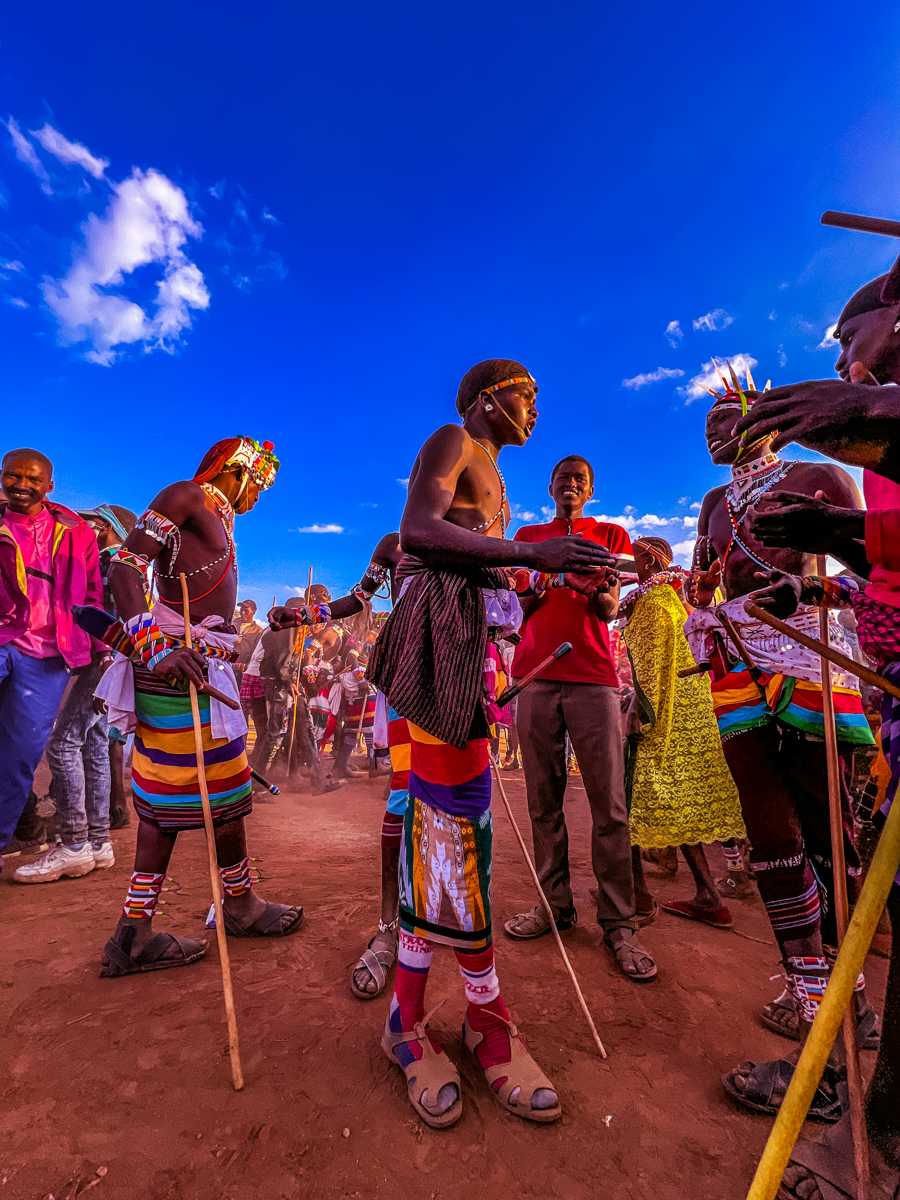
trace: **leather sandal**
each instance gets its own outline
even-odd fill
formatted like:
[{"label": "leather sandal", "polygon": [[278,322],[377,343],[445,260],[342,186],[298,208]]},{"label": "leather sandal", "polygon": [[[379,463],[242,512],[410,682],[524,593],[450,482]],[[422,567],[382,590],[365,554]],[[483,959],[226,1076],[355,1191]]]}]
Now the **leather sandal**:
[{"label": "leather sandal", "polygon": [[[546,1089],[558,1095],[557,1090],[528,1052],[519,1037],[517,1027],[511,1022],[507,1022],[511,1057],[508,1061],[485,1069],[480,1066],[475,1051],[484,1039],[484,1035],[472,1030],[465,1021],[462,1027],[463,1041],[472,1054],[488,1085],[491,1094],[505,1110],[524,1119],[542,1123],[550,1123],[562,1116],[562,1105],[558,1102],[553,1108],[541,1109],[532,1107],[531,1101],[537,1090]],[[499,1079],[504,1079],[502,1086],[495,1090],[493,1084]]]},{"label": "leather sandal", "polygon": [[[378,996],[385,988],[388,973],[396,960],[398,952],[397,920],[382,927],[383,922],[379,922],[379,931],[371,940],[353,970],[350,983],[351,990],[356,997],[363,1000],[371,1000]],[[358,987],[355,978],[356,972],[364,968],[376,983],[375,991],[369,991]],[[387,933],[394,933],[393,946],[384,946],[373,950],[372,946],[376,939]]]},{"label": "leather sandal", "polygon": [[[517,914],[504,923],[504,930],[511,937],[518,940],[532,940],[551,932],[551,925],[549,917],[543,905],[537,905],[529,912]],[[577,913],[573,907],[555,917],[558,932],[569,930],[577,924]]]},{"label": "leather sandal", "polygon": [[[428,1022],[444,1001],[440,1001],[410,1032],[395,1032],[390,1029],[390,1015],[386,1018],[381,1043],[383,1051],[393,1064],[401,1069],[406,1077],[410,1102],[423,1121],[432,1128],[441,1129],[450,1127],[458,1121],[462,1113],[462,1102],[459,1071],[446,1053],[439,1053],[434,1050],[426,1032]],[[455,1085],[457,1090],[457,1100],[439,1116],[423,1105],[422,1099],[427,1092],[436,1099],[442,1088],[448,1085]],[[400,1064],[394,1052],[396,1046],[417,1041],[422,1051],[422,1056],[405,1067]]]},{"label": "leather sandal", "polygon": [[[650,953],[639,944],[632,923],[623,923],[609,926],[604,931],[604,943],[614,952],[617,964],[625,977],[636,982],[649,982],[657,979],[658,969]],[[622,931],[623,936],[613,941],[611,934],[618,931]],[[642,962],[649,962],[649,966],[641,966]]]}]

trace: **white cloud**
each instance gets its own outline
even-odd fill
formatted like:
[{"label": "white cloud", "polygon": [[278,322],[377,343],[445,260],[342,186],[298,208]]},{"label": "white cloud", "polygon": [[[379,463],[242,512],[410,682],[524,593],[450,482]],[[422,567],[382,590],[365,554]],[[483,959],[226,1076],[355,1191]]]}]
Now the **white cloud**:
[{"label": "white cloud", "polygon": [[768,316],[768,320],[773,321],[777,319],[777,310],[772,310]]},{"label": "white cloud", "polygon": [[[595,519],[601,523],[614,524],[620,526],[628,531],[635,529],[641,522],[628,512],[618,516],[611,516],[604,514],[598,514]],[[554,510],[546,509],[541,510],[550,516],[554,515]]]},{"label": "white cloud", "polygon": [[262,220],[275,225],[279,226],[283,223],[269,211],[267,207],[264,207],[261,214],[261,218]]},{"label": "white cloud", "polygon": [[218,200],[222,199],[227,180],[223,178],[208,188],[209,194],[214,198]]},{"label": "white cloud", "polygon": [[[120,183],[112,183],[112,197],[103,217],[92,214],[83,227],[84,242],[75,248],[72,267],[62,280],[46,280],[43,290],[45,299],[59,321],[62,340],[69,343],[90,341],[93,348],[84,355],[88,361],[110,366],[118,355],[116,348],[141,342],[145,350],[164,349],[171,352],[182,333],[191,326],[190,310],[207,309],[210,299],[201,271],[187,257],[183,248],[188,239],[201,237],[202,227],[192,218],[185,193],[164,175],[150,168],[146,173],[135,167],[130,176]],[[138,268],[154,264],[162,268],[154,302],[145,308],[111,289],[119,289]]]},{"label": "white cloud", "polygon": [[299,528],[296,532],[310,534],[339,534],[344,532],[344,527],[336,524],[315,524],[308,526]]},{"label": "white cloud", "polygon": [[41,182],[42,190],[49,195],[53,194],[49,175],[39,158],[32,144],[23,133],[15,120],[11,117],[6,125],[11,137],[17,158],[32,171]]},{"label": "white cloud", "polygon": [[622,380],[622,387],[637,390],[654,383],[667,379],[683,377],[684,373],[681,369],[661,367],[652,372],[640,374],[632,378]]},{"label": "white cloud", "polygon": [[[729,377],[725,359],[721,359],[719,369],[712,360],[701,365],[701,374],[677,390],[685,399],[686,404],[690,404],[697,399],[708,395],[707,388],[722,392],[723,386],[719,371],[727,378]],[[757,360],[748,354],[740,354],[728,356],[728,360],[740,379],[746,376],[746,370],[758,366]]]},{"label": "white cloud", "polygon": [[[547,521],[552,520],[555,516],[555,508],[552,506],[546,505],[541,507],[540,511],[546,522]],[[598,519],[603,520],[606,518],[597,518]]]},{"label": "white cloud", "polygon": [[7,296],[5,298],[7,303],[14,307],[21,309],[26,309],[30,307],[29,303],[23,298]]},{"label": "white cloud", "polygon": [[732,324],[735,319],[728,314],[724,309],[718,308],[692,321],[694,331],[705,331],[710,332],[723,330]]},{"label": "white cloud", "polygon": [[665,331],[665,335],[670,344],[673,348],[677,348],[680,341],[684,336],[678,320],[673,320],[668,323]]},{"label": "white cloud", "polygon": [[698,524],[698,517],[686,516],[682,518],[683,527],[686,529],[696,529]]},{"label": "white cloud", "polygon": [[409,482],[409,477],[405,478],[397,478],[396,482],[405,488],[408,488]]},{"label": "white cloud", "polygon": [[696,538],[687,540],[672,545],[673,560],[683,567],[690,567],[694,549],[696,542]]},{"label": "white cloud", "polygon": [[837,328],[837,322],[827,327],[821,342],[816,347],[816,349],[833,350],[838,346],[833,336]]},{"label": "white cloud", "polygon": [[49,124],[45,124],[40,130],[31,130],[30,134],[44,149],[66,165],[79,165],[96,179],[103,179],[110,160],[95,156],[82,144],[71,142]]},{"label": "white cloud", "polygon": [[24,264],[16,260],[0,260],[0,271],[9,272],[20,273],[24,271]]},{"label": "white cloud", "polygon": [[699,512],[701,509],[701,503],[695,502],[690,505],[691,509]]},{"label": "white cloud", "polygon": [[777,347],[777,357],[779,365],[782,369],[786,366],[787,360],[787,356],[782,344]]}]

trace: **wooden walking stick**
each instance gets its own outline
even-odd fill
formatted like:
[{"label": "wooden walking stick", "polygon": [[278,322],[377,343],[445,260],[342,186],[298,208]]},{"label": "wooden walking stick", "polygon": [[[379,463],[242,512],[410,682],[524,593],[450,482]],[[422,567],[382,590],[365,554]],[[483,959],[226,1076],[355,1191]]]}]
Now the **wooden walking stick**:
[{"label": "wooden walking stick", "polygon": [[606,1059],[607,1055],[562,942],[551,907],[543,890],[507,797],[501,776],[498,759],[491,754],[491,760],[495,776],[508,817],[523,854],[534,884],[548,916],[557,947],[574,987],[579,1002],[587,1020],[594,1040],[602,1058]]},{"label": "wooden walking stick", "polygon": [[[297,716],[297,698],[295,695],[294,700],[287,763],[288,777],[290,777]],[[310,603],[313,572],[313,567],[310,565],[305,600],[306,605]],[[299,691],[303,654],[303,646],[298,659],[295,683],[296,689]],[[303,638],[305,643],[305,632]]]},{"label": "wooden walking stick", "polygon": [[[849,919],[849,910],[843,836],[840,769],[830,664],[826,658],[820,656],[827,765],[831,843],[838,949],[844,941]],[[864,1089],[859,1058],[854,1001],[852,995],[843,1017],[843,1037],[846,1051],[850,1113],[858,1187],[858,1200],[868,1200],[870,1182],[868,1144],[864,1107]],[[820,639],[826,647],[829,643],[828,608],[820,607],[819,612]],[[827,574],[826,558],[817,555],[817,573],[823,577]]]},{"label": "wooden walking stick", "polygon": [[[208,861],[215,913],[215,921],[228,1030],[229,1048],[234,1089],[243,1090],[244,1082],[240,1060],[237,1028],[230,968],[222,906],[222,892],[216,852],[215,834],[206,777],[201,723],[196,686],[190,682],[189,689],[193,721],[198,779],[208,853]],[[186,646],[192,646],[188,588],[185,574],[180,575],[183,603]]]}]

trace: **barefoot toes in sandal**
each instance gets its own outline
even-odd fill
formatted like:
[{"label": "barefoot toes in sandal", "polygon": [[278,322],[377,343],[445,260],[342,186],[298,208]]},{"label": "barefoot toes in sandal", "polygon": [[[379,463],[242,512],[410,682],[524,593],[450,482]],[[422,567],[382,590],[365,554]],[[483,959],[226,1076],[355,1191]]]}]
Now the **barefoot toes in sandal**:
[{"label": "barefoot toes in sandal", "polygon": [[[432,1128],[439,1129],[448,1128],[458,1121],[462,1113],[459,1072],[447,1055],[434,1049],[426,1031],[427,1024],[439,1004],[408,1032],[394,1032],[390,1027],[390,1015],[386,1019],[381,1043],[384,1053],[394,1065],[399,1066],[406,1077],[410,1102],[423,1121]],[[409,1043],[417,1043],[422,1051],[421,1057],[403,1066],[394,1052],[397,1047]]]},{"label": "barefoot toes in sandal", "polygon": [[[100,970],[100,978],[110,978],[189,965],[204,956],[209,944],[204,940],[177,937],[167,933],[157,933],[133,956],[129,953],[134,937],[122,937],[119,943],[113,937],[105,944],[104,951],[107,962]],[[164,957],[173,947],[177,947],[180,955]],[[128,934],[127,928],[123,933]]]},{"label": "barefoot toes in sandal", "polygon": [[[730,1096],[745,1107],[770,1115],[777,1115],[796,1067],[784,1059],[758,1064],[747,1062],[723,1077],[723,1085]],[[849,1107],[849,1098],[846,1067],[837,1068],[827,1065],[808,1111],[809,1118],[835,1123]],[[737,1076],[743,1077],[743,1087],[738,1087]]]},{"label": "barefoot toes in sandal", "polygon": [[[552,1123],[563,1114],[555,1088],[526,1049],[519,1037],[517,1027],[510,1022],[508,1030],[511,1058],[506,1062],[482,1069],[475,1051],[484,1039],[484,1035],[472,1029],[464,1022],[462,1029],[463,1040],[481,1070],[493,1096],[507,1111],[525,1119],[541,1123]],[[492,1086],[500,1079],[505,1080],[499,1088]]]},{"label": "barefoot toes in sandal", "polygon": [[[393,926],[382,929],[373,937],[354,968],[350,984],[351,990],[356,997],[365,1000],[374,999],[383,991],[387,981],[388,973],[396,960],[398,951],[398,937],[396,931],[396,922]],[[357,979],[358,974],[363,971],[368,972],[369,979],[361,986]],[[366,986],[370,982],[375,984],[374,988],[370,989]],[[379,947],[373,944],[380,939],[382,943]]]},{"label": "barefoot toes in sandal", "polygon": [[[285,937],[299,930],[304,916],[303,907],[268,902],[266,909],[249,925],[243,926],[223,908],[224,925],[227,935],[239,938]],[[285,926],[284,918],[294,913],[289,923]]]}]

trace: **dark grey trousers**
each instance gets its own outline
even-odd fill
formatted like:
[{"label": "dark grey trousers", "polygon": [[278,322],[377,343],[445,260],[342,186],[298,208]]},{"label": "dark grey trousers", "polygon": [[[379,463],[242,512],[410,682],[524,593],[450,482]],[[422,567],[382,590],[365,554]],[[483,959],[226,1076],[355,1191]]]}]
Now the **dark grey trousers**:
[{"label": "dark grey trousers", "polygon": [[567,781],[565,737],[568,731],[588,799],[592,820],[591,855],[598,886],[598,921],[631,921],[635,912],[630,831],[624,789],[623,748],[618,690],[614,687],[590,684],[536,680],[518,698],[517,728],[521,748],[538,877],[556,915],[572,906],[567,833],[563,807]]}]

